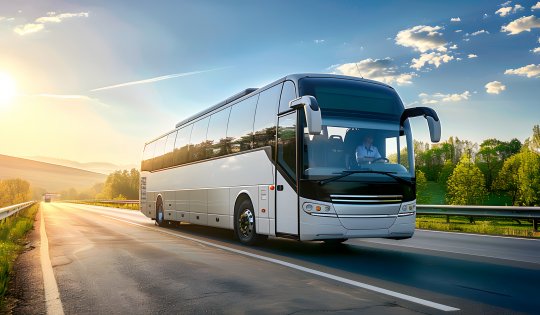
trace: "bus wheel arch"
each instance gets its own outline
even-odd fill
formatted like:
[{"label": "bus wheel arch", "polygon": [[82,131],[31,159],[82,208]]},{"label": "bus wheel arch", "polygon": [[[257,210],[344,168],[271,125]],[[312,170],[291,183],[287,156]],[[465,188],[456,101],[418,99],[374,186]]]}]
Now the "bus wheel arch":
[{"label": "bus wheel arch", "polygon": [[240,242],[246,245],[254,245],[259,243],[268,237],[264,235],[257,234],[256,219],[256,215],[252,200],[248,194],[244,193],[240,193],[236,200],[234,208],[234,229],[235,235]]}]

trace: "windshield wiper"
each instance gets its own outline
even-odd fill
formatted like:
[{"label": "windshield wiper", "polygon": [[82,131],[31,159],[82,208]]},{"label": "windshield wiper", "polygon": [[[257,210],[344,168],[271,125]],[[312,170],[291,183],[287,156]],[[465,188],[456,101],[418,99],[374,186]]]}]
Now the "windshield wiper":
[{"label": "windshield wiper", "polygon": [[328,183],[348,176],[353,174],[366,173],[381,174],[386,175],[394,179],[398,182],[403,183],[410,185],[414,183],[411,181],[398,176],[391,172],[376,171],[370,170],[345,170],[339,175],[323,180],[319,181],[319,185],[324,185]]}]

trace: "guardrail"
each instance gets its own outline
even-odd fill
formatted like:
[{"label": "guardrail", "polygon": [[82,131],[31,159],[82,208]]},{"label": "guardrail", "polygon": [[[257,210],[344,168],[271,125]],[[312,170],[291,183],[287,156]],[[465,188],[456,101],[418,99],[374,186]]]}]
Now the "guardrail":
[{"label": "guardrail", "polygon": [[0,220],[2,220],[22,210],[27,208],[37,202],[35,201],[30,201],[26,202],[10,206],[2,208],[0,208]]},{"label": "guardrail", "polygon": [[450,216],[483,217],[496,217],[514,219],[533,220],[533,227],[535,231],[539,231],[540,215],[540,207],[503,206],[476,206],[454,205],[417,205],[417,215],[445,215],[448,223]]}]

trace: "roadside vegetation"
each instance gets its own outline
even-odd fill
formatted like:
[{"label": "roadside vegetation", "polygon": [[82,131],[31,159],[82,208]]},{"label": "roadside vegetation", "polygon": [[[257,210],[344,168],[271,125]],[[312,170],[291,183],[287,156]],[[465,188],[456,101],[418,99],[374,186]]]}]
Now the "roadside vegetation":
[{"label": "roadside vegetation", "polygon": [[[12,268],[15,261],[20,252],[24,249],[25,237],[28,232],[32,229],[35,216],[40,206],[36,204],[5,219],[0,222],[0,305],[4,307],[4,297],[6,293]],[[21,179],[9,179],[5,180],[0,180],[0,208],[24,202],[31,199],[31,191],[29,183]]]}]

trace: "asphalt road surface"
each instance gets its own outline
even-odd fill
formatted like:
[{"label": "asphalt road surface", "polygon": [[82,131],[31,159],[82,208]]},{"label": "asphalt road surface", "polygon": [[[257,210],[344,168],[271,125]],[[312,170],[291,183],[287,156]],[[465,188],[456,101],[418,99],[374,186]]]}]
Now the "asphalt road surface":
[{"label": "asphalt road surface", "polygon": [[170,313],[241,314],[438,314],[442,313],[465,314],[499,314],[540,313],[540,240],[533,240],[423,231],[417,231],[413,239],[398,241],[380,239],[352,240],[334,248],[318,242],[302,242],[272,238],[259,247],[248,247],[237,244],[232,231],[184,224],[177,227],[161,228],[138,212],[91,206],[59,203],[42,203],[41,212],[48,241],[50,258],[63,310],[66,314],[166,314]]}]

